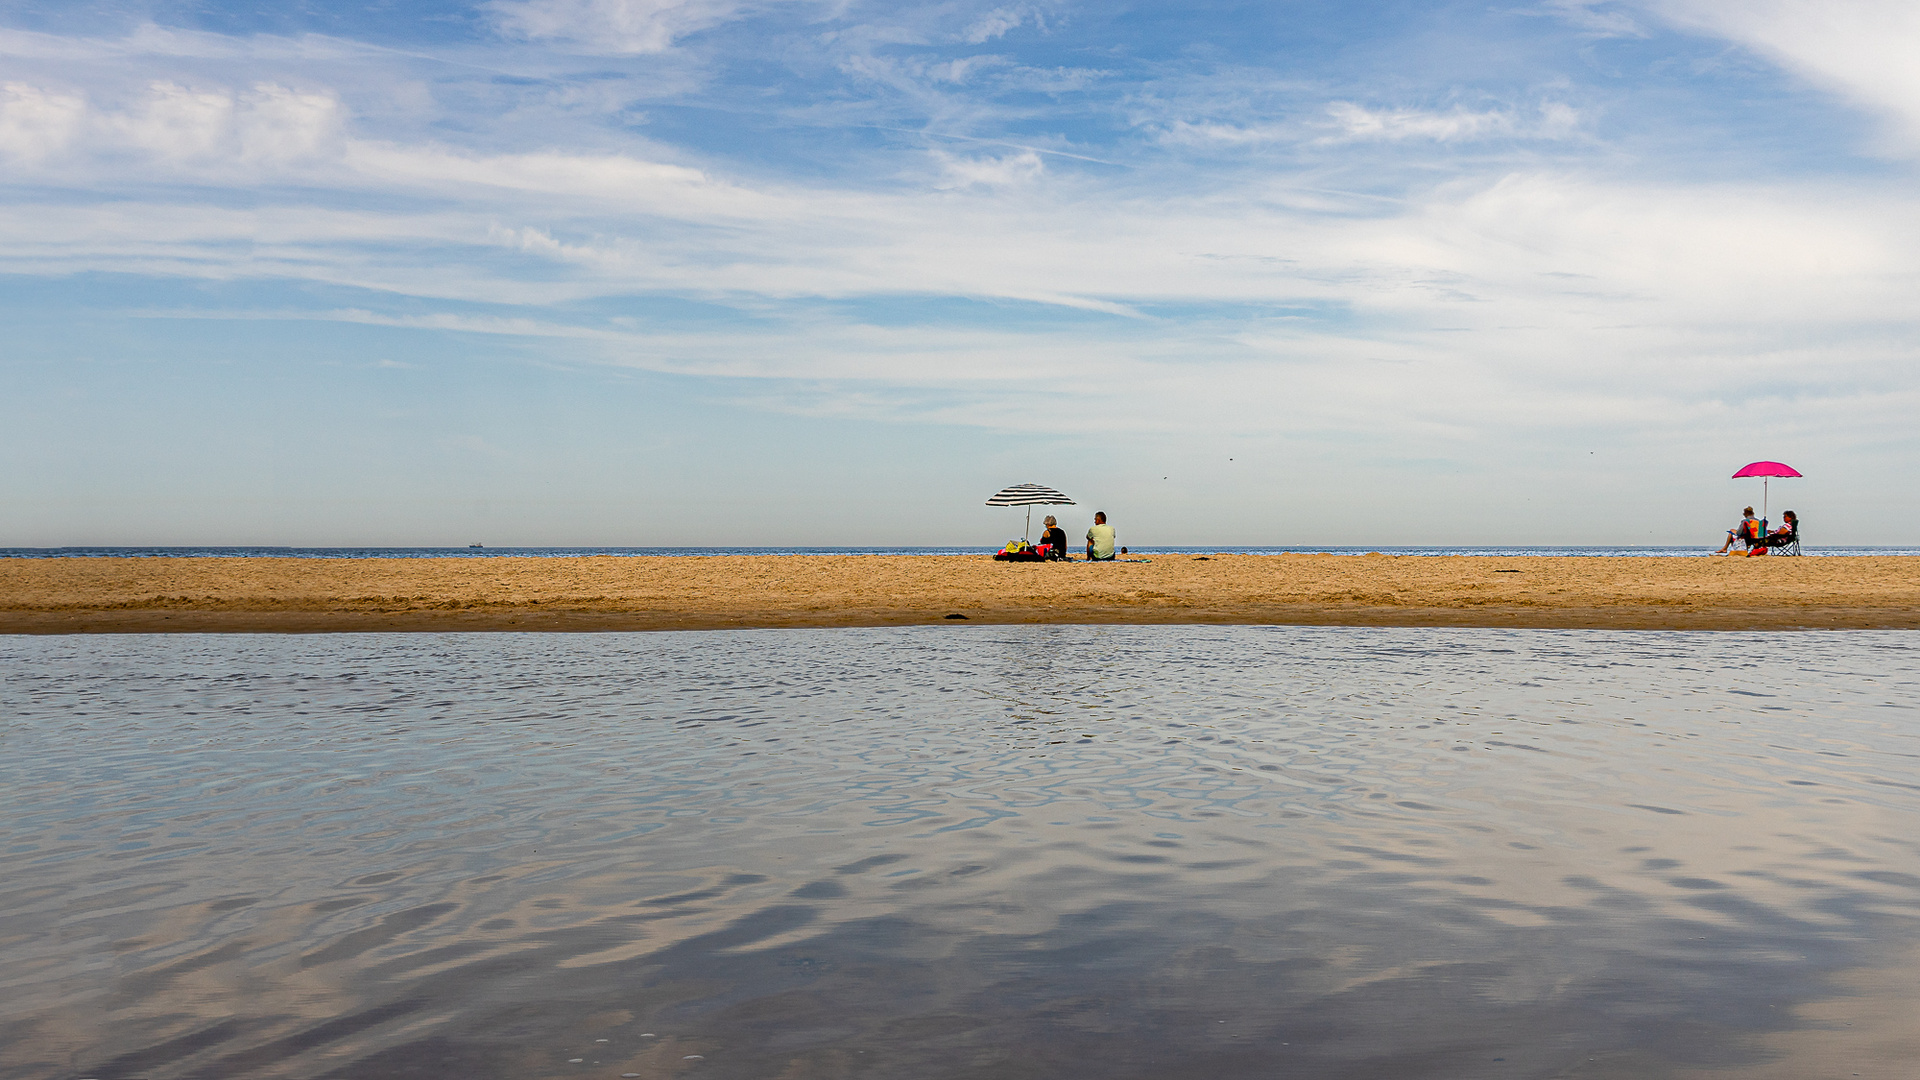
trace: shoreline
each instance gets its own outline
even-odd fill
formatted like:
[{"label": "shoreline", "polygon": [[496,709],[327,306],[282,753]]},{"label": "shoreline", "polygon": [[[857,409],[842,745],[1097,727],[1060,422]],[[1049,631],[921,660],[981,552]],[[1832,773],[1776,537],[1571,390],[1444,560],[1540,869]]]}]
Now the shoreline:
[{"label": "shoreline", "polygon": [[972,626],[1061,625],[1217,625],[1409,628],[1756,632],[1920,629],[1920,614],[1902,618],[1871,610],[1843,608],[1808,609],[1789,618],[1762,611],[1671,613],[1608,609],[1507,609],[1462,614],[1452,609],[1384,608],[1345,609],[1299,606],[1213,615],[1145,615],[1129,612],[1043,619],[971,615],[964,621],[951,621],[942,615],[912,613],[808,619],[568,612],[433,615],[375,612],[176,612],[0,613],[0,635],[159,634],[496,633],[579,633],[866,628],[925,625]]},{"label": "shoreline", "polygon": [[1200,624],[1759,631],[1818,629],[1920,629],[1920,556],[1860,556],[1841,559],[1527,556],[1197,555],[1148,556],[1109,564],[1005,564],[983,556],[857,555],[432,558],[325,560],[262,558],[0,558],[0,633],[588,632],[925,625]]}]

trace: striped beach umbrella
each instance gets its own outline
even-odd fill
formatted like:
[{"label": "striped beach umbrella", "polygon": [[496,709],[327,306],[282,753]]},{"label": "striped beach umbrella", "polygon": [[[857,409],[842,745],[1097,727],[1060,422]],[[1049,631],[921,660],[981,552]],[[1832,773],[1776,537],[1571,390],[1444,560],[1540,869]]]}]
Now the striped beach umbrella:
[{"label": "striped beach umbrella", "polygon": [[985,502],[990,506],[1028,506],[1026,528],[1022,538],[1030,534],[1031,516],[1031,507],[1035,505],[1075,505],[1074,501],[1059,491],[1034,483],[1026,483],[1008,487],[996,493]]}]

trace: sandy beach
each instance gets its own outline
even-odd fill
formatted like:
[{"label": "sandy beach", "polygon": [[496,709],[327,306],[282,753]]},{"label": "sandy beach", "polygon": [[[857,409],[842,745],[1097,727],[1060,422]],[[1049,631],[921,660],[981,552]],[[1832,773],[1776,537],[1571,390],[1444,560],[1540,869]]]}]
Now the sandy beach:
[{"label": "sandy beach", "polygon": [[982,556],[774,556],[379,559],[195,558],[0,559],[0,633],[536,630],[569,631],[909,625],[966,621],[974,623],[1182,623],[1664,629],[1920,628],[1920,558],[1898,556],[1790,559],[1177,554],[1104,564],[1004,564]]}]

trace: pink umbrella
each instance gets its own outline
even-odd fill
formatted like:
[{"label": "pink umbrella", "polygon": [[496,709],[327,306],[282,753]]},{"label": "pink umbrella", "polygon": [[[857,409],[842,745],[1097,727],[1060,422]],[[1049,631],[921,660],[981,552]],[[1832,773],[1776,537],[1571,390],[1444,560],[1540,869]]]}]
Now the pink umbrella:
[{"label": "pink umbrella", "polygon": [[1767,512],[1768,485],[1772,477],[1802,477],[1801,473],[1786,464],[1772,461],[1759,461],[1748,464],[1733,474],[1733,478],[1759,477],[1763,479],[1763,506],[1762,519],[1766,520]]}]

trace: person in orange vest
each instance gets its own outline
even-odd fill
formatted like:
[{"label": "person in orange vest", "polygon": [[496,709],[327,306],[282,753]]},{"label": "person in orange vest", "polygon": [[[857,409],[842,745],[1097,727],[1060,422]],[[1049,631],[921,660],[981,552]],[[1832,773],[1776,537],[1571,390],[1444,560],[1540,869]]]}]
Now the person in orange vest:
[{"label": "person in orange vest", "polygon": [[1745,542],[1751,546],[1762,538],[1762,524],[1755,518],[1753,508],[1749,506],[1743,509],[1743,518],[1734,528],[1728,531],[1725,543],[1715,554],[1726,554],[1736,541]]}]

